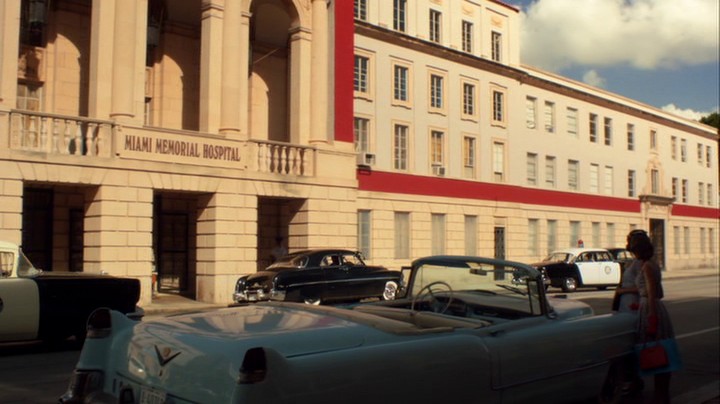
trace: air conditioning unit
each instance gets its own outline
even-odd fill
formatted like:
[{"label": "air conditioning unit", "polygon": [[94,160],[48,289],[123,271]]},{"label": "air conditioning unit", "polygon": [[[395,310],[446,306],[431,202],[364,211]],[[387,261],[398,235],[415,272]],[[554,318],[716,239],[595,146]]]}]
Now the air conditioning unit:
[{"label": "air conditioning unit", "polygon": [[360,166],[373,166],[375,163],[375,154],[371,153],[363,152],[359,152],[357,156],[357,164]]},{"label": "air conditioning unit", "polygon": [[440,164],[436,163],[433,163],[432,166],[432,173],[437,176],[444,176],[445,174],[445,167]]}]

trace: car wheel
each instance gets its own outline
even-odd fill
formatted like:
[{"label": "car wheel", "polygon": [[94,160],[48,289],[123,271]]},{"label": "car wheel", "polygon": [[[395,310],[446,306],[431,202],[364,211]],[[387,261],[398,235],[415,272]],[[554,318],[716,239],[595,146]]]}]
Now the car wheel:
[{"label": "car wheel", "polygon": [[382,297],[383,300],[394,300],[397,294],[398,289],[398,285],[396,282],[392,281],[388,281],[385,285],[385,286]]},{"label": "car wheel", "polygon": [[321,299],[318,297],[308,297],[310,298],[306,298],[303,300],[305,304],[312,305],[320,305],[321,303]]},{"label": "car wheel", "polygon": [[563,292],[574,292],[577,288],[577,280],[573,277],[568,277],[563,279],[562,288]]}]

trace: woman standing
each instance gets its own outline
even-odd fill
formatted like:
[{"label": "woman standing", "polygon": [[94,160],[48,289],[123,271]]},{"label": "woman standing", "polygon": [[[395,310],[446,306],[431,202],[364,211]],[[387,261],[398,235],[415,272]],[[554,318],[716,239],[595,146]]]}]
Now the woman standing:
[{"label": "woman standing", "polygon": [[[649,342],[663,340],[671,340],[674,344],[674,333],[670,317],[662,300],[664,296],[661,278],[661,272],[657,263],[653,260],[654,250],[652,243],[646,232],[642,231],[635,231],[630,234],[628,250],[634,254],[636,258],[642,262],[639,274],[636,278],[636,286],[640,298],[638,312],[637,344],[642,344]],[[670,395],[669,391],[671,371],[654,374],[654,390],[653,403],[665,404],[670,402]]]}]

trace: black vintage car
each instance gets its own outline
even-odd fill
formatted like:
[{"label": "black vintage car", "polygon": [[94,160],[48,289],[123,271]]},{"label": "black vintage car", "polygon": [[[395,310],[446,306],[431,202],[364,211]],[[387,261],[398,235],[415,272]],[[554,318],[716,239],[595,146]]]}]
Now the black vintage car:
[{"label": "black vintage car", "polygon": [[16,244],[0,241],[0,342],[35,340],[58,341],[74,335],[78,341],[82,341],[86,334],[86,325],[89,315],[95,310],[102,307],[116,310],[138,320],[143,314],[143,310],[136,306],[140,296],[140,283],[138,279],[117,277],[107,275],[72,272],[45,272],[34,267]]},{"label": "black vintage car", "polygon": [[356,301],[367,298],[394,299],[398,289],[402,284],[402,274],[398,271],[392,271],[380,266],[367,266],[359,252],[342,249],[317,249],[300,251],[286,255],[262,271],[240,277],[237,281],[233,298],[236,303],[241,303],[270,300],[301,302],[309,304]]}]

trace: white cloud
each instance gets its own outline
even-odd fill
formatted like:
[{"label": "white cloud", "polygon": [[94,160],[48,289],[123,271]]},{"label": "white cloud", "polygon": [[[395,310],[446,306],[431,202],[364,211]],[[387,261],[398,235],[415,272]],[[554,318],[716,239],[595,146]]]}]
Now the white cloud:
[{"label": "white cloud", "polygon": [[593,69],[586,72],[582,77],[582,81],[585,83],[596,87],[603,88],[605,85],[606,80],[598,74],[600,73]]},{"label": "white cloud", "polygon": [[535,0],[523,14],[521,46],[523,63],[550,70],[556,70],[575,65],[609,66],[618,65],[628,65],[643,69],[670,68],[708,63],[718,60],[718,49],[720,45],[718,22],[720,7],[716,0]]},{"label": "white cloud", "polygon": [[717,112],[717,108],[713,111],[707,112],[703,112],[695,111],[691,109],[682,109],[671,103],[660,108],[664,111],[687,119],[699,121],[703,117],[710,115],[713,112]]}]

